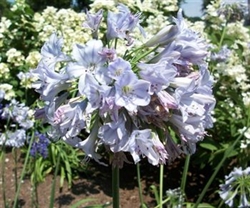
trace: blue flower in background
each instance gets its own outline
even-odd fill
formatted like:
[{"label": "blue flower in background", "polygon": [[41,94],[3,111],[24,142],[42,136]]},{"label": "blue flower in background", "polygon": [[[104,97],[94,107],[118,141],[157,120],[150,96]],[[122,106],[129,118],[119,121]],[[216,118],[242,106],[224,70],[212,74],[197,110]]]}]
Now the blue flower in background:
[{"label": "blue flower in background", "polygon": [[226,182],[225,180],[225,184],[221,184],[219,194],[220,196],[229,207],[236,207],[245,208],[250,207],[250,167],[249,167],[244,170],[243,171],[241,167],[239,168],[234,168],[234,170],[227,176],[225,176]]},{"label": "blue flower in background", "polygon": [[31,156],[36,157],[36,155],[40,154],[43,158],[46,158],[48,155],[48,147],[50,143],[50,140],[43,134],[36,132],[35,134],[35,138],[34,142],[33,142],[31,147],[30,154]]}]

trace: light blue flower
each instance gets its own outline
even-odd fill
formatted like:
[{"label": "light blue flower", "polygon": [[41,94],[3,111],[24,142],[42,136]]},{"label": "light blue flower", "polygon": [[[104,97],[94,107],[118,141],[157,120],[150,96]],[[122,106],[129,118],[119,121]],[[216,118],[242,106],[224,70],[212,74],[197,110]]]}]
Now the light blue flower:
[{"label": "light blue flower", "polygon": [[162,29],[155,35],[144,44],[146,47],[150,47],[159,45],[160,46],[164,46],[172,42],[176,37],[179,32],[178,27],[174,25],[169,25],[167,26],[166,26]]},{"label": "light blue flower", "polygon": [[172,63],[162,59],[159,62],[151,64],[141,63],[140,63],[137,65],[139,69],[140,69],[139,74],[141,78],[150,82],[151,83],[150,92],[152,93],[156,93],[162,90],[167,88],[169,85],[171,80],[176,76],[177,76],[177,70],[175,66]]},{"label": "light blue flower", "polygon": [[14,122],[24,129],[29,129],[34,126],[34,121],[32,120],[31,109],[23,103],[20,103],[14,99],[12,101],[2,109],[2,113],[1,117],[5,119],[6,120],[10,119],[10,121]]},{"label": "light blue flower", "polygon": [[86,14],[86,20],[83,24],[83,27],[88,28],[89,28],[94,32],[96,32],[99,28],[101,21],[103,17],[103,11],[101,8],[97,13],[93,14],[88,11],[86,12],[87,16]]},{"label": "light blue flower", "polygon": [[140,25],[140,14],[136,14],[134,15],[130,12],[129,8],[122,4],[119,4],[117,8],[119,9],[119,13],[113,13],[115,12],[108,11],[107,24],[107,33],[106,35],[108,40],[114,39],[115,38],[119,38],[125,40],[127,40],[127,45],[131,45],[133,43],[133,39],[131,35],[130,35],[137,26],[141,32],[145,37],[145,33],[143,29]]},{"label": "light blue flower", "polygon": [[128,122],[125,115],[121,113],[119,116],[118,121],[114,121],[107,123],[106,123],[100,127],[98,132],[98,136],[105,145],[108,145],[113,152],[118,152],[126,150],[124,149],[129,139],[129,136],[132,130],[127,128],[128,124],[126,125],[127,121]]},{"label": "light blue flower", "polygon": [[77,136],[80,132],[80,131],[84,129],[86,124],[85,121],[85,117],[83,113],[86,107],[86,103],[84,101],[80,102],[72,102],[68,104],[64,105],[59,106],[61,107],[56,108],[56,104],[55,102],[51,102],[47,108],[45,109],[48,121],[53,127],[56,130],[52,132],[54,135],[57,134],[61,137],[72,138]]},{"label": "light blue flower", "polygon": [[119,57],[118,58],[114,60],[114,61],[110,63],[107,69],[107,75],[111,78],[115,80],[119,79],[124,73],[129,72],[133,73],[132,69],[131,68],[131,64],[127,61]]},{"label": "light blue flower", "polygon": [[48,67],[53,69],[58,62],[65,61],[69,61],[70,59],[66,54],[62,52],[63,40],[63,39],[58,37],[55,33],[52,33],[52,34],[49,39],[43,46],[41,49],[42,60],[41,61]]},{"label": "light blue flower", "polygon": [[223,45],[220,50],[216,53],[217,52],[212,52],[210,56],[211,60],[218,62],[216,63],[224,62],[228,61],[228,59],[232,52],[230,49],[229,50],[227,45]]},{"label": "light blue flower", "polygon": [[144,129],[142,130],[134,130],[131,135],[129,139],[129,141],[127,145],[127,151],[129,151],[133,158],[135,163],[137,163],[141,160],[140,157],[147,157],[148,161],[153,165],[155,165],[164,164],[166,159],[167,159],[168,155],[163,144],[159,140],[158,136],[149,129]]},{"label": "light blue flower", "polygon": [[70,77],[74,77],[77,78],[87,72],[95,73],[99,68],[100,67],[105,63],[106,59],[102,56],[100,54],[103,48],[103,44],[101,40],[97,40],[93,39],[89,41],[84,45],[78,44],[73,45],[72,56],[74,62],[72,62],[67,66],[66,70]]},{"label": "light blue flower", "polygon": [[234,168],[229,175],[225,176],[225,184],[221,184],[219,194],[220,196],[229,207],[236,207],[243,208],[250,207],[250,167],[249,167],[244,170],[243,171],[241,167],[239,168]]},{"label": "light blue flower", "polygon": [[150,100],[150,96],[149,91],[150,83],[144,80],[140,79],[138,79],[134,73],[130,72],[125,72],[115,83],[115,88],[116,92],[115,97],[115,102],[117,106],[124,107],[129,111],[132,112],[136,112],[137,110],[137,106],[145,106],[149,104]]},{"label": "light blue flower", "polygon": [[26,131],[23,129],[17,129],[17,130],[13,132],[11,131],[7,131],[3,133],[0,133],[0,145],[4,145],[3,144],[7,146],[19,148],[23,146],[24,146],[26,139]]},{"label": "light blue flower", "polygon": [[34,77],[38,78],[39,79],[32,84],[32,85],[38,93],[40,93],[42,100],[51,102],[57,95],[59,93],[63,91],[68,89],[71,85],[71,83],[66,81],[69,79],[68,75],[62,72],[57,72],[45,65],[41,63],[36,69],[31,72],[32,73]]},{"label": "light blue flower", "polygon": [[100,108],[103,104],[104,98],[108,96],[109,92],[111,89],[111,87],[106,85],[100,85],[92,74],[86,73],[86,74],[80,77],[79,82],[78,89],[80,94],[86,96],[86,97],[88,100],[88,105],[87,110],[86,108],[87,113],[92,113],[95,109]]}]

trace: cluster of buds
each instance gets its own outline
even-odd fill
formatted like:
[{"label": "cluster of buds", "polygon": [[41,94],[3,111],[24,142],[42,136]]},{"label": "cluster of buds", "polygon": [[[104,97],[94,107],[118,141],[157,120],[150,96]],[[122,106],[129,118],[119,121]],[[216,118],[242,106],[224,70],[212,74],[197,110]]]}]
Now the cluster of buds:
[{"label": "cluster of buds", "polygon": [[[140,14],[132,14],[128,7],[119,3],[117,13],[109,11],[106,16],[102,10],[94,14],[87,13],[87,20],[84,25],[92,30],[93,38],[84,44],[74,44],[70,55],[62,52],[63,38],[53,34],[41,49],[42,58],[36,69],[31,71],[37,80],[33,86],[40,95],[46,106],[36,111],[36,117],[44,120],[52,126],[49,133],[52,138],[60,138],[72,146],[82,149],[87,156],[102,164],[100,151],[105,150],[112,154],[115,161],[119,161],[117,165],[122,166],[123,161],[127,161],[126,154],[130,154],[136,164],[143,157],[147,157],[148,161],[154,165],[163,164],[174,159],[182,153],[191,154],[196,151],[196,143],[204,138],[207,128],[211,128],[213,124],[211,113],[216,105],[212,90],[213,79],[208,71],[208,67],[205,61],[208,45],[198,34],[187,27],[180,10],[177,17],[173,19],[174,24],[167,26],[139,47],[133,47],[134,39],[133,33],[135,29],[139,29],[141,34],[146,37],[145,33],[140,24]],[[98,39],[98,32],[100,24],[105,15],[107,19],[107,32],[104,36],[104,40]],[[123,43],[128,50],[121,56],[117,45],[118,41]],[[179,142],[172,138],[174,134]],[[82,137],[88,133],[86,138]]]}]

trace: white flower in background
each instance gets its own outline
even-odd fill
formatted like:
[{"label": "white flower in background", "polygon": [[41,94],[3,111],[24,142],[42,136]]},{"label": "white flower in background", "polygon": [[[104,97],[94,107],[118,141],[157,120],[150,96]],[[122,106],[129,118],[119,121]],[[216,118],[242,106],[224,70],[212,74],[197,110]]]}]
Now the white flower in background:
[{"label": "white flower in background", "polygon": [[0,91],[1,89],[4,93],[5,94],[4,99],[9,100],[11,100],[14,96],[15,98],[15,93],[13,89],[13,86],[9,84],[5,83],[1,84],[0,85]]},{"label": "white flower in background", "polygon": [[8,28],[10,27],[11,23],[11,21],[5,17],[2,17],[0,23],[0,47],[2,47],[2,39],[4,39],[5,35],[4,33],[8,33]]},{"label": "white flower in background", "polygon": [[247,79],[248,79],[246,74],[246,70],[243,65],[234,65],[236,66],[232,66],[232,67],[225,70],[225,74],[231,77],[237,81],[239,83],[243,81],[247,81]]},{"label": "white flower in background", "polygon": [[245,92],[243,93],[242,94],[243,98],[243,102],[246,107],[250,107],[250,92]]},{"label": "white flower in background", "polygon": [[92,11],[96,11],[100,9],[105,9],[103,8],[107,9],[112,10],[115,8],[116,2],[112,0],[105,0],[107,1],[99,0],[95,0],[91,5],[90,3],[90,7]]},{"label": "white flower in background", "polygon": [[8,58],[7,57],[7,62],[13,64],[15,66],[19,66],[23,65],[23,62],[25,59],[21,52],[16,50],[15,48],[13,48],[9,49],[6,53],[6,54]]},{"label": "white flower in background", "polygon": [[25,0],[15,0],[15,4],[13,4],[12,8],[11,6],[11,11],[15,11],[19,9],[24,7],[25,3]]},{"label": "white flower in background", "polygon": [[5,78],[5,79],[9,78],[10,74],[9,76],[9,69],[7,64],[5,63],[0,63],[0,78]]},{"label": "white flower in background", "polygon": [[244,131],[244,137],[241,141],[240,149],[241,147],[241,149],[245,149],[249,147],[250,143],[250,128],[244,127],[244,128],[239,130],[240,133],[243,133]]},{"label": "white flower in background", "polygon": [[31,68],[35,68],[40,60],[41,58],[41,54],[37,51],[32,51],[32,53],[31,51],[27,57],[26,57],[25,61],[27,65]]},{"label": "white flower in background", "polygon": [[20,82],[21,86],[27,89],[28,89],[32,88],[32,84],[36,81],[36,78],[29,72],[23,73],[25,72],[19,72],[17,75],[17,76],[20,80]]},{"label": "white flower in background", "polygon": [[82,23],[85,21],[86,15],[85,13],[78,13],[70,9],[62,9],[58,10],[53,7],[48,7],[41,13],[35,13],[34,18],[34,22],[31,22],[39,33],[39,38],[38,36],[39,41],[43,42],[48,39],[48,38],[52,33],[56,32],[64,38],[64,46],[63,50],[66,52],[70,52],[72,48],[72,43],[85,43],[89,39],[91,35],[90,31],[87,30],[82,27]]}]

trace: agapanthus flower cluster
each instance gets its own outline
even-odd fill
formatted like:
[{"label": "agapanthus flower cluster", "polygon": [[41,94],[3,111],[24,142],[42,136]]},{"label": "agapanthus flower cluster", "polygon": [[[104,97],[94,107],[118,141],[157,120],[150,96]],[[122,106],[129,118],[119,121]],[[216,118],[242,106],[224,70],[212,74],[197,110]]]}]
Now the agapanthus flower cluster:
[{"label": "agapanthus flower cluster", "polygon": [[[1,123],[0,136],[0,145],[4,145],[18,148],[24,145],[27,138],[26,131],[31,128],[32,128],[34,124],[33,115],[33,111],[22,103],[20,103],[14,99],[13,99],[7,104],[1,104],[0,119]],[[3,94],[1,101],[6,97]],[[4,91],[1,91],[1,95],[2,93],[4,94]]]},{"label": "agapanthus flower cluster", "polygon": [[234,170],[227,176],[225,176],[225,184],[220,185],[220,193],[219,191],[220,196],[225,202],[229,207],[238,207],[243,208],[250,207],[250,167],[249,167],[244,170],[243,171],[241,167],[239,168],[234,168]]},{"label": "agapanthus flower cluster", "polygon": [[218,15],[221,15],[226,18],[227,21],[232,22],[238,21],[242,20],[245,16],[247,12],[247,6],[245,1],[244,4],[242,0],[242,2],[232,3],[228,3],[224,1],[222,1],[219,9],[218,10]]},{"label": "agapanthus flower cluster", "polygon": [[[63,45],[63,38],[59,37],[54,32],[41,49],[42,58],[37,67],[32,73],[38,79],[33,85],[46,106],[36,111],[36,117],[46,120],[51,126],[50,136],[54,138],[62,138],[65,142],[84,151],[86,155],[101,163],[100,145],[115,157],[114,161],[125,160],[127,153],[131,155],[135,163],[139,162],[145,156],[152,165],[164,164],[178,156],[182,153],[191,154],[195,152],[197,142],[203,139],[206,134],[206,128],[211,128],[213,124],[211,114],[215,105],[215,100],[212,93],[213,80],[209,73],[205,59],[207,55],[207,44],[198,34],[188,28],[180,10],[178,14],[178,18],[174,18],[174,24],[168,25],[138,48],[133,47],[134,40],[133,32],[138,29],[144,38],[146,35],[140,23],[140,13],[133,14],[126,5],[120,4],[117,7],[118,12],[107,12],[107,31],[103,40],[94,38],[83,44],[75,43],[71,54],[66,54],[62,51]],[[101,19],[102,11],[95,14],[88,15],[85,24],[93,31],[97,31]],[[128,50],[121,56],[116,42],[123,43]],[[178,143],[172,138],[173,133],[181,139]],[[81,137],[83,133],[89,135],[85,139]],[[62,67],[58,69],[58,62]]]}]

